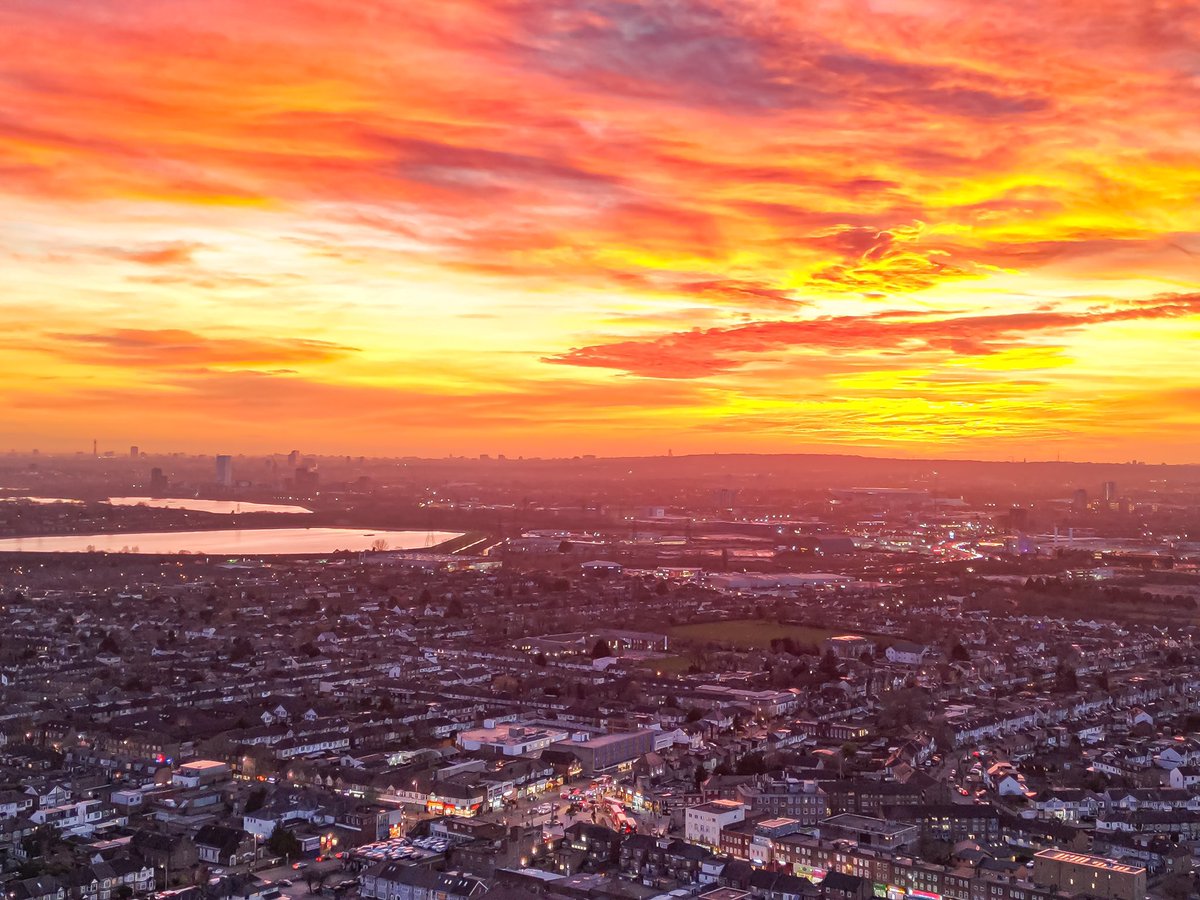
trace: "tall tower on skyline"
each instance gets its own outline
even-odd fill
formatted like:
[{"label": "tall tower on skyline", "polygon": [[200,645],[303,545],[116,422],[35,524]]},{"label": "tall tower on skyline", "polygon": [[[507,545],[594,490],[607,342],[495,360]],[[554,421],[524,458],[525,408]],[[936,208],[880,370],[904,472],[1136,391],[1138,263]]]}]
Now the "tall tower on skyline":
[{"label": "tall tower on skyline", "polygon": [[223,487],[233,487],[233,478],[232,457],[229,455],[217,455],[215,464],[216,472],[216,480],[217,484]]}]

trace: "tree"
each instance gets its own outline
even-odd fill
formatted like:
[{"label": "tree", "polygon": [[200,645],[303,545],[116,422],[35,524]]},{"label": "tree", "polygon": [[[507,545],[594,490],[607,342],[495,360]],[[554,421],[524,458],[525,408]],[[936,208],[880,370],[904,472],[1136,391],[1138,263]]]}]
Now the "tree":
[{"label": "tree", "polygon": [[889,728],[920,723],[928,719],[929,696],[918,688],[906,687],[896,691],[889,691],[881,697],[878,714],[880,723]]},{"label": "tree", "polygon": [[840,676],[840,668],[839,661],[832,648],[828,648],[825,653],[818,668],[821,673],[831,678],[836,678]]},{"label": "tree", "polygon": [[960,642],[956,642],[951,651],[951,659],[955,661],[966,662],[970,660],[970,654]]},{"label": "tree", "polygon": [[244,810],[244,813],[248,814],[258,810],[262,807],[266,799],[266,789],[263,787],[256,787],[248,794]]},{"label": "tree", "polygon": [[274,855],[284,857],[289,862],[293,856],[298,856],[302,852],[300,842],[291,831],[277,824],[267,841],[266,846]]},{"label": "tree", "polygon": [[461,601],[456,597],[452,597],[447,605],[445,613],[445,618],[462,618],[464,614],[464,609]]},{"label": "tree", "polygon": [[57,828],[51,825],[40,825],[33,832],[22,839],[22,849],[27,857],[39,857],[49,854],[52,849],[61,842],[61,835]]},{"label": "tree", "polygon": [[1160,886],[1160,890],[1164,895],[1172,900],[1184,900],[1192,895],[1192,885],[1189,877],[1180,872],[1167,876]]},{"label": "tree", "polygon": [[1061,693],[1070,693],[1078,690],[1078,681],[1076,672],[1074,668],[1061,662],[1057,668],[1055,674],[1055,690]]},{"label": "tree", "polygon": [[953,847],[949,843],[929,837],[922,837],[918,845],[918,853],[925,861],[938,865],[948,865],[951,861],[953,854]]},{"label": "tree", "polygon": [[119,647],[111,633],[107,633],[100,642],[99,646],[99,650],[106,653],[115,654],[119,653]]},{"label": "tree", "polygon": [[593,659],[609,658],[612,654],[608,642],[602,638],[598,638],[590,653]]},{"label": "tree", "polygon": [[548,662],[546,655],[543,651],[539,651],[535,656],[535,664],[541,667],[547,666]]},{"label": "tree", "polygon": [[736,769],[737,774],[750,775],[762,774],[768,770],[764,757],[762,753],[754,752],[745,755],[738,760]]},{"label": "tree", "polygon": [[253,654],[254,648],[250,641],[244,636],[239,635],[234,641],[231,649],[230,656],[231,661],[243,661],[249,659]]}]

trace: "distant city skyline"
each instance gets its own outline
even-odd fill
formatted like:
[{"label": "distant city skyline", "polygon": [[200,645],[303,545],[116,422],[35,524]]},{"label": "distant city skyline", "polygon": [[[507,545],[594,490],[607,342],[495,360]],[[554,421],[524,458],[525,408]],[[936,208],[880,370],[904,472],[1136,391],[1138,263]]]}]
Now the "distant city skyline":
[{"label": "distant city skyline", "polygon": [[193,449],[171,448],[139,448],[136,456],[123,454],[119,440],[111,448],[101,441],[92,449],[68,445],[60,450],[50,447],[5,448],[0,454],[41,455],[64,457],[90,457],[137,461],[174,456],[201,459],[280,457],[287,466],[297,466],[306,460],[323,458],[372,459],[457,459],[483,461],[507,461],[593,458],[601,460],[634,459],[661,459],[717,456],[782,457],[797,456],[861,458],[871,460],[937,463],[941,461],[957,463],[1010,464],[1126,466],[1200,466],[1200,452],[1194,458],[1171,461],[1143,458],[1096,459],[1015,455],[989,457],[966,454],[956,455],[906,454],[884,450],[872,452],[839,448],[807,450],[731,451],[679,451],[669,448],[661,452],[613,453],[596,453],[586,450],[578,452],[521,454],[504,451],[451,451],[427,454],[405,451],[401,448],[372,453],[344,447],[325,450],[310,447],[302,452],[268,446],[263,448],[203,447]]},{"label": "distant city skyline", "polygon": [[0,445],[65,450],[85,435],[135,434],[139,446],[205,447],[217,433],[232,446],[262,450],[281,442],[435,456],[496,447],[511,455],[838,451],[917,456],[1194,460],[1200,436],[1200,144],[1193,5],[1169,3],[838,2],[797,6],[748,0],[335,3],[107,0],[60,4],[15,0],[0,7],[0,34],[10,37],[0,68],[0,202],[0,324],[14,339],[0,353]]}]

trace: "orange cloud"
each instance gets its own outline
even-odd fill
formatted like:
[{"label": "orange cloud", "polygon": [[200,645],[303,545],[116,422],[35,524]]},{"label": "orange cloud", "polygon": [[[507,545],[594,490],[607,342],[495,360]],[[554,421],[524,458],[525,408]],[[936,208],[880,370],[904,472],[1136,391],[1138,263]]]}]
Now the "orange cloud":
[{"label": "orange cloud", "polygon": [[161,246],[125,251],[117,254],[122,258],[139,263],[153,266],[170,265],[190,262],[197,245],[176,243]]},{"label": "orange cloud", "polygon": [[73,361],[97,365],[146,368],[181,368],[204,366],[284,365],[298,363],[328,362],[356,352],[355,348],[321,340],[213,337],[177,329],[121,329],[102,333],[58,333],[50,335],[52,343],[46,348]]},{"label": "orange cloud", "polygon": [[[1187,0],[972,4],[943,0],[793,4],[738,0],[369,0],[363,3],[212,0],[14,0],[0,5],[0,325],[35,338],[0,349],[11,444],[50,446],[77,431],[72,421],[37,414],[50,381],[90,400],[70,415],[98,415],[114,429],[144,428],[144,404],[184,396],[250,443],[273,437],[232,422],[241,401],[216,385],[260,386],[285,428],[303,428],[306,411],[275,393],[292,389],[345,426],[324,432],[389,445],[388,433],[354,432],[350,419],[382,404],[422,417],[425,447],[463,451],[512,429],[562,447],[587,434],[617,451],[718,433],[725,447],[791,448],[799,421],[814,445],[863,441],[995,453],[1032,434],[1113,454],[1129,442],[1092,385],[1139,408],[1145,433],[1199,436],[1185,406],[1200,382],[1187,350],[1200,335],[1200,144],[1193,140],[1200,85],[1193,73],[1200,14]],[[166,414],[156,441],[197,445],[209,438]]]},{"label": "orange cloud", "polygon": [[982,356],[997,353],[1032,336],[1062,333],[1108,323],[1189,317],[1200,313],[1200,293],[1159,298],[1129,305],[1074,312],[1053,309],[1000,315],[937,317],[913,315],[897,310],[866,316],[827,317],[801,320],[764,321],[729,327],[681,332],[640,340],[581,347],[546,361],[561,364],[619,369],[639,376],[666,378],[696,378],[736,369],[754,362],[758,356],[788,350],[812,353],[844,352],[910,356],[932,353],[945,356]]}]

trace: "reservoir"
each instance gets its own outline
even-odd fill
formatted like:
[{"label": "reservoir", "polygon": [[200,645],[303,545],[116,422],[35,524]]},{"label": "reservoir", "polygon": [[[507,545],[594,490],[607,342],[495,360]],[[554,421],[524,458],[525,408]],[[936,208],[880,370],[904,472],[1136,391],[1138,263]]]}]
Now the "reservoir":
[{"label": "reservoir", "polygon": [[209,500],[190,498],[111,497],[106,502],[115,506],[143,506],[155,508],[190,510],[218,514],[245,513],[266,513],[311,514],[312,510],[300,506],[247,502],[231,500]]},{"label": "reservoir", "polygon": [[320,554],[343,550],[409,550],[431,548],[462,535],[458,532],[370,530],[332,527],[325,528],[229,529],[219,530],[40,536],[0,539],[0,552],[123,552],[147,554],[211,554],[215,555]]}]

